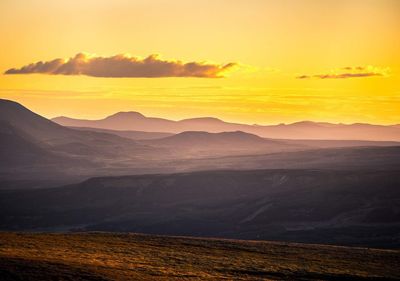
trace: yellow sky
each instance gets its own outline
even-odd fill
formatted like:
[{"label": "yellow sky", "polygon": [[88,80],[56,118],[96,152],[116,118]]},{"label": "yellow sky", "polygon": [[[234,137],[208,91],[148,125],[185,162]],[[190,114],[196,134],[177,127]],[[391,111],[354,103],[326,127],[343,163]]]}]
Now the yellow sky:
[{"label": "yellow sky", "polygon": [[[141,58],[153,54],[161,54],[162,59],[200,62],[204,61],[222,64],[237,62],[241,66],[224,78],[102,78],[79,75],[20,74],[0,76],[0,97],[18,101],[47,118],[62,115],[81,118],[100,118],[118,111],[135,110],[146,115],[177,119],[199,116],[214,116],[230,121],[264,124],[309,120],[352,123],[363,122],[387,124],[400,123],[400,1],[394,0],[278,0],[274,1],[260,0],[135,0],[96,0],[64,1],[42,0],[0,0],[0,72],[39,61],[48,61],[58,58],[71,58],[81,51],[106,57],[127,53]],[[377,70],[380,75],[339,79],[296,79],[302,75],[340,74],[348,72],[344,67],[360,67]]]}]

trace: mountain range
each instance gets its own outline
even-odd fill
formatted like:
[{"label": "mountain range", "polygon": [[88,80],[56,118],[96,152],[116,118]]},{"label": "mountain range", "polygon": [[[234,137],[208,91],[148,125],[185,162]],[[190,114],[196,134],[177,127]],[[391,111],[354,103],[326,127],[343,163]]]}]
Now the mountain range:
[{"label": "mountain range", "polygon": [[308,139],[353,140],[394,141],[400,141],[400,130],[399,125],[376,125],[360,123],[350,124],[337,124],[322,122],[303,121],[290,124],[268,125],[251,125],[225,122],[219,119],[210,117],[186,119],[178,121],[152,117],[147,117],[140,113],[132,111],[130,112],[120,112],[99,120],[87,120],[75,119],[67,117],[56,117],[51,120],[63,126],[80,127],[84,127],[115,130],[128,130],[150,132],[179,133],[187,131],[203,131],[213,133],[232,131],[241,131],[267,138],[282,139]]},{"label": "mountain range", "polygon": [[[45,118],[12,101],[0,99],[0,230],[55,231],[109,231],[251,239],[265,239],[380,247],[399,247],[399,192],[400,142],[389,141],[388,133],[398,134],[397,126],[351,125],[340,125],[306,122],[269,127],[296,136],[300,139],[277,139],[238,129],[252,128],[266,131],[268,127],[233,124],[210,118],[174,121],[145,117],[137,113],[117,114],[108,118],[108,128],[78,127],[63,126]],[[373,134],[360,140],[330,140],[335,130],[343,132],[354,126],[357,136]],[[327,139],[301,139],[308,134]],[[178,124],[184,132],[163,132],[177,129]],[[382,138],[386,141],[371,141],[371,137]],[[145,126],[148,122],[165,127]],[[130,131],[135,126],[143,131]]]},{"label": "mountain range", "polygon": [[[31,111],[20,104],[7,100],[0,100],[0,156],[0,189],[15,185],[16,179],[20,181],[29,180],[23,186],[29,185],[29,181],[40,179],[52,180],[56,179],[81,180],[92,176],[171,172],[230,168],[235,167],[256,169],[270,167],[271,162],[276,168],[299,167],[304,164],[308,167],[318,167],[315,163],[328,167],[340,165],[348,167],[364,167],[385,157],[380,163],[385,166],[392,165],[397,153],[398,142],[388,141],[344,140],[307,140],[263,138],[258,135],[242,131],[210,132],[195,130],[201,127],[189,126],[192,130],[175,134],[171,133],[140,131],[120,131],[121,127],[110,129],[104,129],[85,127],[66,127],[45,118]],[[118,114],[106,119],[115,123],[116,119],[131,120],[132,116],[148,122],[148,118],[138,114],[125,113],[127,114]],[[227,124],[217,119],[192,119],[182,123],[202,124],[209,123]],[[360,155],[352,160],[344,155]],[[371,159],[372,155],[377,155],[378,159]],[[174,125],[174,121],[164,121]],[[362,151],[356,147],[365,147]],[[391,149],[383,147],[394,147],[390,153]],[[7,183],[2,187],[1,182]]]}]

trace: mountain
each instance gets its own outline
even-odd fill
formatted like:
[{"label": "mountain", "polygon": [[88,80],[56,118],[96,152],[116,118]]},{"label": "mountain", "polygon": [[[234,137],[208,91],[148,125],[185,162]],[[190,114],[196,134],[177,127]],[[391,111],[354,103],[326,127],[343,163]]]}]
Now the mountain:
[{"label": "mountain", "polygon": [[207,117],[203,118],[195,118],[176,121],[159,118],[147,117],[137,112],[120,112],[103,119],[97,120],[83,120],[64,117],[55,117],[53,121],[64,126],[97,128],[115,130],[132,130],[150,132],[180,133],[186,131],[202,131],[214,133],[233,131],[241,131],[257,135],[262,137],[278,139],[308,139],[353,140],[392,141],[400,141],[400,127],[395,125],[393,126],[375,125],[359,123],[351,124],[335,124],[324,122],[319,122],[303,121],[290,124],[268,125],[251,125],[226,122],[216,118]]},{"label": "mountain", "polygon": [[[263,138],[256,135],[240,131],[216,133],[195,131],[179,133],[175,135],[161,133],[116,131],[102,129],[82,128],[74,129],[57,124],[32,112],[18,103],[0,99],[0,189],[8,189],[12,186],[19,187],[38,186],[41,179],[51,180],[43,186],[53,185],[53,180],[63,179],[69,182],[95,176],[172,172],[232,168],[255,169],[270,167],[309,167],[313,168],[326,167],[341,169],[341,167],[376,167],[377,161],[386,167],[398,163],[392,158],[397,155],[395,146],[400,143],[392,142],[311,140],[280,140]],[[207,122],[221,123],[223,121],[214,119],[210,120],[197,119],[186,121],[200,124]],[[142,115],[129,113],[119,117],[123,119],[133,117],[145,119]],[[366,149],[334,149],[330,148],[364,146]],[[394,146],[376,150],[371,146]],[[132,140],[132,138],[140,136],[151,139]]]},{"label": "mountain", "polygon": [[63,126],[76,127],[88,127],[104,129],[115,130],[129,130],[149,132],[165,132],[176,133],[176,132],[168,130],[176,122],[160,118],[147,117],[137,112],[120,112],[113,115],[107,117],[101,120],[84,120],[76,119],[65,117],[56,117],[51,120]]},{"label": "mountain", "polygon": [[141,143],[156,147],[161,147],[166,148],[177,156],[184,158],[192,157],[208,157],[242,155],[263,155],[269,153],[287,152],[305,150],[309,150],[325,148],[365,147],[381,147],[400,146],[400,142],[388,141],[368,141],[346,140],[301,140],[275,139],[263,138],[256,135],[240,131],[231,132],[213,133],[198,131],[189,131],[162,138],[140,141]]},{"label": "mountain", "polygon": [[160,151],[146,145],[138,144],[133,140],[106,133],[70,129],[55,123],[29,110],[16,102],[5,100],[0,100],[0,134],[1,138],[0,159],[0,168],[2,173],[17,174],[19,178],[26,173],[30,174],[37,173],[50,176],[57,170],[56,176],[60,173],[85,174],[88,169],[94,170],[113,162],[145,158]]},{"label": "mountain", "polygon": [[187,173],[92,178],[81,183],[57,188],[13,191],[0,191],[0,230],[47,230],[87,230],[125,232],[125,231],[155,234],[234,238],[257,240],[281,240],[312,243],[325,243],[343,245],[357,245],[371,247],[399,247],[400,215],[398,207],[400,203],[400,173],[394,166],[393,170],[374,171],[370,170],[336,170],[292,169],[211,171]]},{"label": "mountain", "polygon": [[240,131],[231,132],[213,133],[198,131],[188,131],[163,138],[144,141],[141,142],[153,146],[167,148],[183,158],[191,157],[218,156],[222,156],[242,154],[262,154],[275,152],[301,150],[302,149],[311,148],[302,144],[288,143],[282,140],[281,141],[262,138],[256,135],[247,133]]}]

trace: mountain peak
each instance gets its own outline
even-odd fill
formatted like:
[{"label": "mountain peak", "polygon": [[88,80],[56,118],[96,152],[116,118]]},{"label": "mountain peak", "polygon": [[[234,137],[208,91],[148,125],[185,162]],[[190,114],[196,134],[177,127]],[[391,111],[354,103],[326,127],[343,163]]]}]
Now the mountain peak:
[{"label": "mountain peak", "polygon": [[138,112],[134,111],[127,111],[125,112],[118,112],[105,118],[106,119],[122,119],[135,118],[135,119],[139,118],[141,119],[146,118],[144,115]]},{"label": "mountain peak", "polygon": [[184,119],[180,121],[183,122],[194,122],[198,123],[207,122],[216,122],[220,123],[223,122],[222,120],[214,117],[196,117],[198,118],[194,118]]},{"label": "mountain peak", "polygon": [[317,122],[305,120],[306,121],[300,121],[289,124],[290,125],[314,125],[318,124]]},{"label": "mountain peak", "polygon": [[29,110],[25,108],[25,107],[18,103],[17,102],[5,99],[0,99],[0,107],[2,112],[6,110]]}]

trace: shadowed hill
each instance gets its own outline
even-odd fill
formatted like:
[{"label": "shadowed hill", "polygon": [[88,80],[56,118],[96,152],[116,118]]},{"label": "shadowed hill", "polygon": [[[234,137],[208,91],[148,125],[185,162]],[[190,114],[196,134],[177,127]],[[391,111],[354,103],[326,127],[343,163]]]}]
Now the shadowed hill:
[{"label": "shadowed hill", "polygon": [[258,170],[254,171],[216,171],[174,174],[92,178],[79,184],[50,189],[11,191],[0,191],[0,230],[60,230],[77,229],[111,231],[123,231],[173,235],[206,236],[247,239],[277,240],[352,245],[362,245],[372,247],[399,247],[400,213],[397,207],[400,202],[400,174],[397,170],[391,171],[343,171],[321,170]]},{"label": "shadowed hill", "polygon": [[7,100],[0,100],[0,131],[1,141],[0,155],[1,159],[0,166],[3,172],[10,173],[19,172],[19,177],[25,173],[58,174],[69,171],[73,173],[86,173],[87,169],[95,169],[111,161],[115,162],[127,159],[137,159],[144,156],[148,156],[159,151],[155,148],[151,148],[145,145],[139,144],[132,140],[111,134],[97,132],[74,130],[60,125],[40,116],[17,103]]}]

